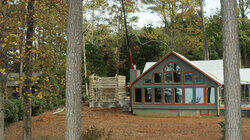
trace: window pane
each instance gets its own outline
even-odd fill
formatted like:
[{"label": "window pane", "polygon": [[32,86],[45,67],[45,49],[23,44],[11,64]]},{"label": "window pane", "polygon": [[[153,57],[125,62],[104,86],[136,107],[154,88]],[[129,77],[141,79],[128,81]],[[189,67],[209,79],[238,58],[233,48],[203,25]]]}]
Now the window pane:
[{"label": "window pane", "polygon": [[169,63],[167,67],[166,68],[167,71],[180,71],[180,67],[175,63]]},{"label": "window pane", "polygon": [[164,88],[165,104],[166,103],[172,103],[172,88]]},{"label": "window pane", "polygon": [[155,102],[161,102],[161,88],[154,88]]},{"label": "window pane", "polygon": [[208,103],[211,104],[209,103],[214,104],[215,102],[215,88],[207,88],[207,103]]},{"label": "window pane", "polygon": [[146,84],[150,84],[151,83],[151,79],[144,79],[144,83]]},{"label": "window pane", "polygon": [[141,98],[142,93],[141,92],[141,88],[135,88],[135,102],[141,102],[142,99]]},{"label": "window pane", "polygon": [[185,73],[185,83],[193,83],[192,77],[192,73]]},{"label": "window pane", "polygon": [[192,104],[193,102],[193,88],[185,88],[185,103],[188,104]]},{"label": "window pane", "polygon": [[176,71],[180,71],[180,67],[175,63],[174,64],[174,70]]},{"label": "window pane", "polygon": [[180,80],[181,74],[180,72],[174,72],[174,83],[180,83],[181,79]]},{"label": "window pane", "polygon": [[152,102],[152,99],[151,88],[145,88],[145,102]]},{"label": "window pane", "polygon": [[202,88],[196,88],[196,103],[198,103],[203,104],[204,102],[204,89]]},{"label": "window pane", "polygon": [[182,88],[175,88],[174,92],[175,90],[175,103],[182,103]]},{"label": "window pane", "polygon": [[173,73],[172,72],[168,72],[166,73],[165,74],[165,83],[173,83],[173,78],[172,80],[173,76],[172,77]]},{"label": "window pane", "polygon": [[154,83],[161,83],[161,73],[155,73],[154,76]]},{"label": "window pane", "polygon": [[204,83],[204,79],[200,77],[196,78],[196,83]]},{"label": "window pane", "polygon": [[167,71],[173,71],[174,69],[174,63],[169,63],[167,67],[166,68]]}]

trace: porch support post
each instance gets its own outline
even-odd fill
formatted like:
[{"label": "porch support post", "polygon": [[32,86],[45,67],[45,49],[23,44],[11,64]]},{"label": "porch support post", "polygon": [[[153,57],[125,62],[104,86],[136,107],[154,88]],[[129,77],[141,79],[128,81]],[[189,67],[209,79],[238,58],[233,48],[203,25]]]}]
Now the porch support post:
[{"label": "porch support post", "polygon": [[220,116],[220,94],[221,86],[218,86],[217,89],[217,116]]}]

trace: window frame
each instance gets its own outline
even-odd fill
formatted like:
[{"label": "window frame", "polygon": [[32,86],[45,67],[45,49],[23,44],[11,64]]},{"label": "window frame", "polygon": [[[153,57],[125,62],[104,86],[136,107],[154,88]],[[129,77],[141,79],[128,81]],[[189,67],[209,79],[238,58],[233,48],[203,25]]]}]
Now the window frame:
[{"label": "window frame", "polygon": [[[171,92],[173,92],[172,97],[173,95],[173,104],[176,105],[181,105],[185,104],[184,101],[184,96],[183,87],[173,87],[174,90]],[[181,89],[182,93],[182,98],[181,96],[182,101],[181,99],[182,102],[180,103],[176,103],[175,100],[175,92],[177,88]]]},{"label": "window frame", "polygon": [[[172,85],[181,85],[182,83],[182,72],[183,74],[182,69],[180,66],[178,62],[174,61],[170,61],[168,62],[167,63],[164,67],[163,70],[163,84],[167,85],[165,84]],[[171,63],[175,63],[178,67],[179,65],[180,70],[176,70],[168,71],[166,70],[167,66]],[[166,83],[166,75],[165,77],[166,73],[172,73],[172,79],[173,83]],[[174,83],[174,73],[176,72],[180,72],[180,82],[176,83],[175,81]]]},{"label": "window frame", "polygon": [[[153,80],[149,78],[145,78],[144,80],[143,78],[143,85],[149,85],[153,84],[152,81]],[[151,80],[151,83],[146,83],[145,81],[147,80]]]},{"label": "window frame", "polygon": [[[194,79],[194,72],[183,72],[183,80],[184,78],[183,82],[184,80],[184,85],[194,85],[195,84]],[[186,74],[187,73],[191,73],[192,75],[192,83],[186,83],[185,73]]]},{"label": "window frame", "polygon": [[[217,91],[215,87],[206,87],[205,90],[205,99],[206,97],[205,102],[206,100],[205,104],[210,105],[215,105],[217,101],[216,91],[217,93]],[[207,90],[208,88],[212,88],[210,89],[214,88],[214,94],[215,98],[214,101],[216,102],[212,103],[207,103]]]},{"label": "window frame", "polygon": [[[186,105],[195,105],[195,88],[193,87],[185,87],[183,88],[184,94],[184,102],[182,102]],[[193,96],[192,94],[193,98],[193,103],[185,103],[186,101],[186,96],[185,98],[186,94],[185,88],[186,89],[187,88],[189,88],[193,90]]]},{"label": "window frame", "polygon": [[[162,88],[163,92],[163,104],[168,105],[173,105],[174,104],[174,100],[173,91],[174,87],[164,87]],[[170,88],[171,90],[171,103],[166,103],[165,100],[165,96],[164,89],[166,88]]]},{"label": "window frame", "polygon": [[[153,93],[152,89],[155,89],[152,87],[143,87],[143,92],[144,90],[143,94],[143,98],[142,102],[145,104],[153,104],[153,100],[154,102],[153,97]],[[151,102],[146,102],[145,99],[146,99],[145,96],[146,92],[145,92],[147,88],[151,88]]]},{"label": "window frame", "polygon": [[[153,84],[157,85],[162,84],[163,80],[163,73],[161,72],[153,72],[152,76],[152,80],[153,80],[151,84]],[[156,73],[161,74],[161,82],[159,83],[155,83],[155,74],[158,74]]]},{"label": "window frame", "polygon": [[[139,87],[134,87],[133,90],[133,95],[134,99],[133,100],[134,104],[143,104],[143,88]],[[135,89],[138,89],[136,88],[141,89],[141,102],[136,102],[135,99]]]},{"label": "window frame", "polygon": [[[205,78],[201,76],[196,76],[194,80],[194,84],[199,85],[201,85],[205,84]],[[196,79],[199,78],[203,79],[203,82],[202,83],[198,83],[197,84]]]},{"label": "window frame", "polygon": [[[151,86],[147,87],[133,87],[133,97],[134,99],[132,100],[134,104],[145,105],[216,105],[217,101],[217,88],[213,86],[209,87],[211,86],[195,87],[191,86],[181,87],[176,86],[172,87],[166,86],[167,87],[162,86],[158,87]],[[207,103],[207,89],[209,88],[214,88],[215,92],[215,103]],[[185,103],[186,98],[185,97],[186,91],[185,93],[185,88],[192,88],[193,90],[193,103]],[[204,99],[204,103],[196,103],[196,89],[198,88],[202,88],[203,90]],[[176,88],[180,88],[182,91],[182,103],[176,103],[175,100],[175,90]],[[166,88],[170,88],[171,90],[171,103],[166,103],[165,100],[165,96],[164,89]],[[155,88],[157,88],[161,89],[161,102],[155,102]],[[141,102],[135,102],[135,89],[137,88],[141,89]],[[145,91],[147,88],[151,88],[151,102],[145,102]]]},{"label": "window frame", "polygon": [[[152,87],[153,91],[152,97],[154,105],[155,104],[161,104],[159,105],[163,104],[163,88],[161,87]],[[160,96],[161,94],[161,98],[160,102],[155,102],[155,89],[160,89],[161,93]]]},{"label": "window frame", "polygon": [[[194,93],[195,91],[195,98],[194,96],[195,101],[194,99],[194,104],[199,105],[206,105],[206,95],[205,94],[206,90],[205,92],[206,87],[196,87]],[[196,103],[196,94],[197,96],[196,91],[197,88],[202,88],[203,89],[203,93],[204,99],[203,103]]]}]

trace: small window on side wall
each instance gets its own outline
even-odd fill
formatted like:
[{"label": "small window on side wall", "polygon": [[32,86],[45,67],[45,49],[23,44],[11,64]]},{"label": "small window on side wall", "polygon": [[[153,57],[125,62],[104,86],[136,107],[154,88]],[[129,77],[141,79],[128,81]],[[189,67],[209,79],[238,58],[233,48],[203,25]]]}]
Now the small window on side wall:
[{"label": "small window on side wall", "polygon": [[161,75],[163,74],[159,73],[154,73],[154,83],[161,83],[162,76]]},{"label": "small window on side wall", "polygon": [[186,73],[184,74],[185,82],[186,84],[190,84],[193,83],[193,73]]},{"label": "small window on side wall", "polygon": [[214,104],[215,102],[215,88],[208,88],[206,89],[207,93],[207,103],[210,104]]},{"label": "small window on side wall", "polygon": [[197,84],[201,84],[204,83],[204,78],[200,77],[197,77],[195,80],[195,81]]},{"label": "small window on side wall", "polygon": [[144,79],[144,84],[151,84],[151,82],[152,84],[151,79]]},{"label": "small window on side wall", "polygon": [[142,92],[141,88],[135,88],[135,102],[141,102],[142,101],[142,97],[141,99],[142,96],[142,94],[141,90]]}]

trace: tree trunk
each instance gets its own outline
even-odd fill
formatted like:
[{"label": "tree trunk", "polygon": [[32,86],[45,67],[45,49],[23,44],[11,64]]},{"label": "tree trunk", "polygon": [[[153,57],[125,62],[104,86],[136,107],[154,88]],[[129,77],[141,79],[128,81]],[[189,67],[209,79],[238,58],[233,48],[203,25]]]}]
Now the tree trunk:
[{"label": "tree trunk", "polygon": [[124,22],[126,34],[126,41],[130,56],[130,61],[131,69],[133,69],[133,63],[131,53],[130,47],[130,43],[129,39],[128,30],[126,18],[126,14],[124,0],[122,0],[122,9],[124,18]]},{"label": "tree trunk", "polygon": [[86,48],[85,39],[83,35],[83,51],[84,65],[84,73],[85,81],[84,79],[85,83],[85,93],[88,97],[89,94],[88,93],[88,84],[87,75],[87,71],[86,56]]},{"label": "tree trunk", "polygon": [[34,6],[35,0],[29,0],[28,3],[27,7],[28,11],[27,20],[27,26],[26,43],[25,47],[24,66],[25,64],[24,68],[25,78],[23,90],[24,105],[23,120],[24,120],[23,127],[23,139],[26,140],[30,140],[32,139],[31,122],[31,114],[32,116],[31,107],[31,102],[32,90],[31,92],[32,86],[32,79],[31,81],[33,70],[32,71],[33,66],[32,53],[31,48],[32,50],[32,45],[34,37]]},{"label": "tree trunk", "polygon": [[4,140],[4,92],[3,87],[0,87],[0,140]]},{"label": "tree trunk", "polygon": [[239,72],[240,66],[240,62],[239,39],[238,33],[237,12],[237,4],[236,0],[221,0],[222,14],[222,26],[223,48],[224,71],[224,75],[225,99],[226,122],[226,133],[225,135],[227,140],[241,140],[242,138],[241,127],[241,94],[240,77]]},{"label": "tree trunk", "polygon": [[[6,93],[6,89],[7,89],[6,85],[7,81],[7,74],[4,74],[0,73],[0,140],[4,140],[4,96]],[[4,65],[1,63],[0,62],[1,66],[5,66],[7,65]],[[0,68],[1,70],[1,67]]]},{"label": "tree trunk", "polygon": [[67,59],[66,66],[66,137],[65,135],[66,140],[79,140],[81,137],[81,105],[82,81],[81,65],[82,67],[82,41],[83,37],[82,32],[82,0],[69,0],[68,17],[68,41],[67,52],[66,61]]},{"label": "tree trunk", "polygon": [[[0,70],[2,70],[2,72],[0,72],[0,140],[4,140],[4,96],[6,92],[7,88],[6,86],[7,80],[7,65],[8,67],[7,53],[8,47],[2,47],[2,43],[7,43],[5,42],[0,42]],[[7,15],[7,0],[2,0],[0,4],[1,8],[0,11],[3,17],[4,18],[8,18]],[[3,28],[0,28],[1,32],[0,33],[0,38],[4,39],[5,37],[6,39],[6,24],[4,21],[0,26]]]},{"label": "tree trunk", "polygon": [[200,0],[201,15],[202,24],[202,28],[203,40],[204,54],[204,60],[209,60],[209,52],[207,44],[206,29],[205,28],[204,13],[203,6],[204,0]]},{"label": "tree trunk", "polygon": [[92,3],[92,7],[91,20],[92,20],[91,23],[91,42],[93,46],[94,43],[94,22],[95,10],[94,5],[95,7],[95,1],[93,0]]}]

